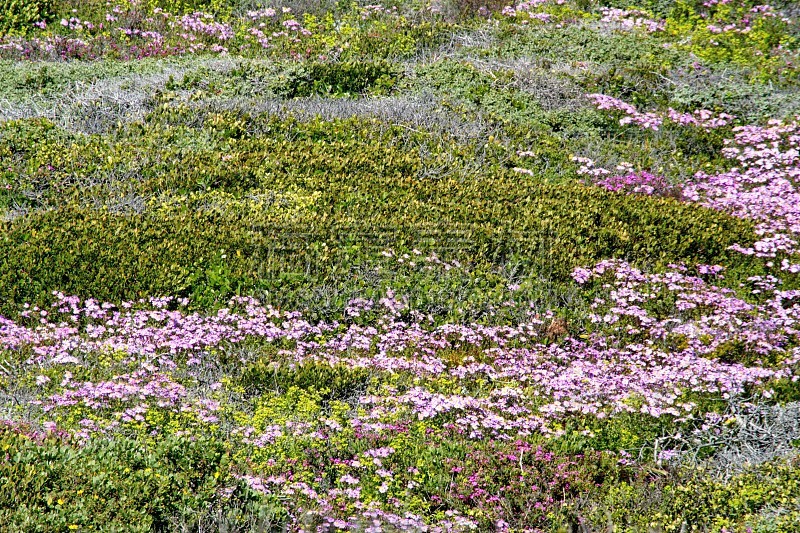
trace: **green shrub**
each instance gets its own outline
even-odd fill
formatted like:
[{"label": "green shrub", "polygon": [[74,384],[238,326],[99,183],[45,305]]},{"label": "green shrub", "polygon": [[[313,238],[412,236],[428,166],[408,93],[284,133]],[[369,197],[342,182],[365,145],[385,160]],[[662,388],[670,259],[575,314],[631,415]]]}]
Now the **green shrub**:
[{"label": "green shrub", "polygon": [[[505,60],[513,57],[524,58],[544,68],[565,63],[579,68],[571,68],[565,74],[579,83],[588,92],[602,92],[637,105],[646,104],[650,106],[663,103],[666,95],[673,88],[660,76],[668,73],[670,69],[690,63],[689,58],[671,49],[665,48],[657,35],[643,35],[639,33],[623,33],[615,32],[609,35],[578,24],[570,24],[560,28],[550,26],[523,28],[510,27],[503,29],[501,44],[492,50],[492,54]],[[553,71],[552,76],[564,75]]]},{"label": "green shrub", "polygon": [[546,130],[544,123],[545,115],[535,97],[515,87],[518,82],[513,71],[504,69],[484,72],[467,62],[444,60],[418,67],[416,83],[417,89],[422,91],[429,90],[442,94],[446,106],[454,113],[480,114],[483,120],[491,121],[493,125],[506,129],[505,134],[512,134],[519,130],[525,132]]},{"label": "green shrub", "polygon": [[8,60],[0,60],[0,96],[16,101],[20,100],[24,101],[32,97],[51,96],[57,98],[73,95],[82,91],[79,87],[83,84],[123,83],[128,81],[132,86],[144,76],[157,75],[169,69],[185,64],[189,66],[203,62],[203,58],[179,57],[177,58],[144,58],[140,60],[128,62],[116,61],[106,58],[88,62],[77,61],[65,62],[50,61],[34,62],[24,62]]},{"label": "green shrub", "polygon": [[257,81],[266,84],[275,95],[285,98],[306,97],[316,95],[355,96],[367,93],[374,94],[387,94],[397,85],[400,75],[398,67],[386,61],[361,61],[324,62],[314,61],[290,65],[281,71],[247,62],[231,72],[231,77],[242,77],[252,82]]},{"label": "green shrub", "polygon": [[[499,163],[473,174],[469,153],[454,145],[430,145],[428,155],[410,151],[407,145],[427,138],[406,139],[403,128],[390,128],[383,133],[358,120],[300,123],[221,114],[193,117],[206,127],[199,131],[177,126],[135,127],[120,134],[119,143],[97,136],[74,139],[35,129],[36,149],[22,153],[27,172],[19,172],[20,187],[35,187],[47,208],[0,224],[0,297],[7,304],[47,299],[53,290],[113,300],[168,294],[191,295],[202,305],[213,305],[220,297],[244,291],[271,292],[291,301],[298,291],[348,278],[356,266],[373,264],[385,248],[435,250],[444,257],[465,261],[486,274],[513,261],[529,276],[567,283],[572,268],[612,256],[653,265],[684,260],[749,267],[748,259],[727,250],[733,244],[753,242],[752,225],[724,214],[671,200],[621,195],[576,184],[551,185],[511,172]],[[120,188],[129,196],[131,188],[147,202],[138,210],[119,210]],[[420,176],[422,169],[445,161],[454,169],[448,176],[433,179]],[[120,182],[97,176],[137,174],[136,181]],[[9,156],[13,165],[19,165],[19,156]]]},{"label": "green shrub", "polygon": [[0,18],[0,36],[10,34],[24,34],[31,30],[33,23],[51,18],[54,5],[52,0],[0,0],[0,12],[2,15]]},{"label": "green shrub", "polygon": [[[254,225],[233,215],[188,212],[166,215],[122,215],[76,207],[63,207],[3,223],[0,244],[0,289],[5,302],[42,301],[54,290],[112,300],[131,299],[147,295],[173,294],[193,296],[208,305],[218,297],[255,289],[280,290],[336,275],[336,269],[371,260],[388,237],[405,246],[429,247],[430,237],[418,234],[425,213],[446,219],[445,209],[452,209],[450,223],[459,225],[463,242],[459,255],[472,256],[477,263],[502,264],[513,259],[523,260],[529,269],[556,281],[566,280],[572,268],[607,257],[620,257],[642,262],[698,261],[708,263],[731,263],[727,247],[751,237],[748,225],[721,215],[664,200],[642,200],[579,187],[541,186],[503,189],[500,182],[493,194],[485,187],[452,196],[454,203],[461,199],[466,205],[457,211],[453,205],[436,206],[448,192],[438,187],[429,192],[436,201],[400,212],[403,195],[394,190],[396,198],[386,197],[387,212],[368,214],[367,205],[352,204],[353,217],[336,217],[336,205],[353,199],[329,196],[317,223]],[[396,228],[383,235],[375,228],[388,228],[392,209],[396,210]],[[368,234],[372,222],[374,235]]]},{"label": "green shrub", "polygon": [[58,531],[102,529],[106,531],[149,531],[166,529],[174,519],[200,512],[209,506],[222,504],[219,489],[227,484],[238,488],[230,502],[251,498],[228,472],[228,459],[221,442],[206,438],[168,437],[150,444],[126,438],[93,440],[84,446],[72,445],[52,436],[34,438],[6,427],[0,431],[0,442],[6,458],[0,464],[0,526],[5,531]]},{"label": "green shrub", "polygon": [[[608,489],[605,504],[577,513],[587,523],[605,527],[612,522],[615,531],[634,532],[653,530],[668,533],[697,530],[715,533],[725,532],[768,531],[778,533],[795,532],[800,516],[797,511],[800,500],[800,470],[795,459],[778,459],[724,478],[702,470],[686,470],[656,479],[651,475],[644,475],[638,481],[621,483]],[[592,502],[587,507],[597,503]]]},{"label": "green shrub", "polygon": [[307,363],[297,366],[287,366],[265,359],[261,359],[250,364],[243,370],[239,383],[248,391],[258,393],[269,390],[284,392],[290,388],[295,387],[305,390],[313,390],[320,395],[323,401],[347,401],[365,390],[372,377],[373,371],[360,368],[352,368],[340,365],[332,366],[326,363]]},{"label": "green shrub", "polygon": [[155,8],[159,8],[168,12],[181,15],[199,11],[213,14],[223,20],[227,17],[231,15],[232,10],[240,5],[240,0],[145,0],[145,4],[151,9]]}]

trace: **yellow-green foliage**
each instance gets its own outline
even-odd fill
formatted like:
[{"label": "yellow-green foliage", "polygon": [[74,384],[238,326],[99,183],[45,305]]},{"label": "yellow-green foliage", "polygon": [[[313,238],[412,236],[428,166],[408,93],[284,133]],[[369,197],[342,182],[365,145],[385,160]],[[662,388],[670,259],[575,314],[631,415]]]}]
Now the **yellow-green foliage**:
[{"label": "yellow-green foliage", "polygon": [[[470,154],[454,145],[430,144],[427,157],[406,148],[409,142],[431,142],[424,137],[406,141],[402,127],[381,133],[362,121],[297,123],[229,114],[194,115],[203,128],[181,126],[189,111],[160,113],[160,124],[174,120],[175,125],[138,125],[111,136],[73,137],[41,124],[9,123],[3,129],[8,142],[3,164],[16,166],[14,189],[33,192],[39,207],[26,216],[4,222],[0,247],[0,290],[6,303],[47,299],[53,290],[115,300],[162,294],[192,295],[199,303],[211,304],[219,297],[243,291],[296,288],[336,276],[339,265],[372,262],[385,247],[418,247],[428,250],[444,249],[455,258],[466,258],[478,265],[499,265],[518,257],[534,271],[556,280],[566,280],[572,268],[607,256],[656,263],[686,260],[730,264],[729,245],[753,240],[750,224],[720,213],[669,200],[619,195],[580,185],[549,185],[511,172],[500,164],[475,175],[467,171]],[[420,175],[422,169],[445,158],[452,159],[450,175],[431,179]],[[130,196],[142,198],[140,207],[125,207]]]},{"label": "yellow-green foliage", "polygon": [[31,30],[33,23],[49,19],[52,15],[54,4],[51,0],[0,0],[0,36],[11,34],[24,34]]},{"label": "yellow-green foliage", "polygon": [[229,477],[227,456],[220,442],[205,438],[196,439],[169,437],[154,445],[122,437],[107,441],[94,441],[84,446],[71,445],[52,436],[44,437],[5,427],[0,432],[0,448],[7,458],[0,463],[0,521],[5,531],[60,531],[81,530],[148,531],[167,527],[172,519],[185,513],[199,512],[220,499],[218,488],[225,483],[237,483]]},{"label": "yellow-green foliage", "polygon": [[320,399],[327,403],[334,400],[347,400],[365,391],[372,376],[371,372],[365,369],[350,368],[343,366],[332,366],[326,363],[308,363],[297,366],[287,366],[265,359],[261,359],[249,365],[243,370],[240,382],[248,392],[253,393],[267,391],[284,391],[292,387],[296,387],[302,390],[313,390],[320,395]]},{"label": "yellow-green foliage", "polygon": [[[800,516],[797,511],[800,500],[800,472],[796,458],[791,460],[777,459],[726,478],[701,471],[680,473],[670,481],[650,482],[643,480],[642,484],[625,482],[609,489],[606,501],[608,505],[597,517],[597,523],[611,522],[619,532],[635,532],[653,530],[668,533],[683,531],[706,531],[710,533],[760,531],[786,533],[795,532]],[[600,517],[606,512],[605,519]]]},{"label": "yellow-green foliage", "polygon": [[[716,5],[711,16],[702,16],[690,2],[682,0],[677,2],[667,19],[667,30],[680,46],[696,56],[710,62],[726,62],[758,68],[754,77],[767,79],[795,75],[791,59],[781,54],[781,50],[797,49],[798,44],[797,38],[791,34],[789,25],[779,16],[764,17],[753,14],[750,9],[754,4],[750,2],[733,2]],[[724,29],[730,24],[734,29]]]}]

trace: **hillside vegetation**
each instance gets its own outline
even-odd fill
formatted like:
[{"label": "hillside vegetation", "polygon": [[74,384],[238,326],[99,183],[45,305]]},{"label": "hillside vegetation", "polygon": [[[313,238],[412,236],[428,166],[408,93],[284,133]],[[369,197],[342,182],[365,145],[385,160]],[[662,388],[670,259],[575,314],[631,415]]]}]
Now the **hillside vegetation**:
[{"label": "hillside vegetation", "polygon": [[399,0],[380,5],[340,0],[119,0],[0,0],[0,531],[575,532],[800,532],[800,9],[795,2],[743,0]]}]

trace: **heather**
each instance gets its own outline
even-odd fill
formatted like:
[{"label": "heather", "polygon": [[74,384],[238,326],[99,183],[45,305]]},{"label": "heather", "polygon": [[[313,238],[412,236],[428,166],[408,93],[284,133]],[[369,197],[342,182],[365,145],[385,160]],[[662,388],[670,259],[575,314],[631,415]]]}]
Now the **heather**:
[{"label": "heather", "polygon": [[401,1],[384,4],[327,1],[170,0],[98,2],[0,0],[0,506],[2,531],[605,532],[793,532],[800,521],[800,210],[799,12],[793,2],[658,0]]}]

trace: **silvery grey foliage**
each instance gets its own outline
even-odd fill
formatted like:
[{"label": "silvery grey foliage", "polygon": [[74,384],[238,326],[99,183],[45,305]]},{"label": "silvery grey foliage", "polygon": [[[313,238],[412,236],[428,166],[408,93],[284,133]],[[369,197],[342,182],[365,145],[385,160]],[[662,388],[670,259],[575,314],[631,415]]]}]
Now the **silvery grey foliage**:
[{"label": "silvery grey foliage", "polygon": [[727,477],[772,460],[798,455],[800,438],[800,402],[787,403],[782,405],[747,401],[739,398],[729,400],[726,410],[722,414],[708,413],[690,432],[667,435],[656,440],[652,447],[642,451],[642,456],[652,454],[658,463],[688,463],[695,466],[703,466],[716,476]]}]

